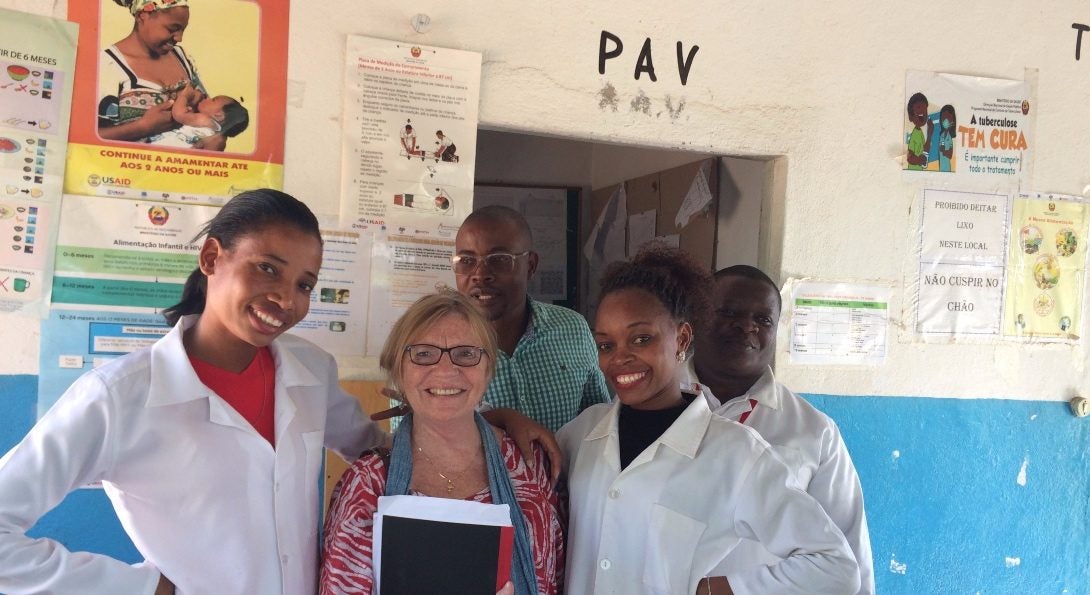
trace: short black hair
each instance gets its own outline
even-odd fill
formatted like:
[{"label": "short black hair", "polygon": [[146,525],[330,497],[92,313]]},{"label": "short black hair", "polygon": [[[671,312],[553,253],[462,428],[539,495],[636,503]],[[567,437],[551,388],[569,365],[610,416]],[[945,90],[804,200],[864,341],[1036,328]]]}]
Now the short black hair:
[{"label": "short black hair", "polygon": [[484,223],[509,223],[515,225],[519,232],[526,240],[531,250],[533,246],[533,238],[531,229],[528,222],[522,214],[512,208],[501,205],[488,205],[472,211],[463,222],[463,225],[479,222]]},{"label": "short black hair", "polygon": [[749,279],[766,284],[771,288],[776,297],[778,305],[782,310],[782,299],[780,295],[780,290],[776,283],[765,273],[759,269],[750,265],[738,264],[721,269],[714,274],[714,278],[716,282],[724,278],[731,277],[737,277]]},{"label": "short black hair", "polygon": [[929,102],[927,98],[924,94],[920,92],[916,92],[910,97],[906,106],[906,111],[910,119],[913,115],[911,111],[911,106],[915,103],[922,101],[925,103],[925,109]]}]

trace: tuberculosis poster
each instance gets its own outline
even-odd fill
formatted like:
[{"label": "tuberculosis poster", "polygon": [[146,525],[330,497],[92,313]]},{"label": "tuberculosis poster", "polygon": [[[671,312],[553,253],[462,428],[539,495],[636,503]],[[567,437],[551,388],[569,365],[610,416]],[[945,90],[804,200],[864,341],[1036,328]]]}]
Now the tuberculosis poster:
[{"label": "tuberculosis poster", "polygon": [[904,121],[904,170],[949,173],[951,183],[988,183],[994,187],[1017,187],[1028,183],[1032,151],[1034,144],[1031,124],[1037,108],[1030,99],[1030,85],[1024,81],[998,79],[909,70],[906,77],[906,96],[902,114]]}]

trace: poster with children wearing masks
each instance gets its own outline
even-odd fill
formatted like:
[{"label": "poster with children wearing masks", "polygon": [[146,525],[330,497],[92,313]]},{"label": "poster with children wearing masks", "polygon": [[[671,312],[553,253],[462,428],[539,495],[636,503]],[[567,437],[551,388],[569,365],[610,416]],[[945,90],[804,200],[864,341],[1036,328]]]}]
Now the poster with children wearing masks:
[{"label": "poster with children wearing masks", "polygon": [[1030,84],[1024,81],[987,78],[921,71],[908,71],[906,78],[905,98],[902,114],[904,120],[903,149],[903,169],[912,172],[936,172],[950,177],[949,182],[962,185],[987,186],[994,188],[1014,188],[1028,183],[1033,143],[1032,120],[1037,106],[1032,105]]}]

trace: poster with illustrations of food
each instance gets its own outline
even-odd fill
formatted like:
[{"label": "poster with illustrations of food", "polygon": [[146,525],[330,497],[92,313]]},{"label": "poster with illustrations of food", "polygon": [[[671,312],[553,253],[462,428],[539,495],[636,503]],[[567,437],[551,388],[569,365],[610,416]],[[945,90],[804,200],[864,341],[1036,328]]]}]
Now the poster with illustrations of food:
[{"label": "poster with illustrations of food", "polygon": [[1084,277],[1086,264],[1087,202],[1081,197],[1043,193],[1019,193],[1014,200],[1008,266],[1007,296],[1004,317],[1004,335],[1037,340],[1077,340],[1081,332]]},{"label": "poster with illustrations of food", "polygon": [[218,205],[241,191],[261,187],[282,188],[283,170],[289,0],[83,0],[68,3],[68,18],[80,24],[78,55],[81,69],[74,81],[69,157],[64,182],[65,193]]},{"label": "poster with illustrations of food", "polygon": [[0,9],[0,312],[20,312],[44,317],[47,311],[52,272],[52,247],[55,239],[58,208],[61,200],[71,98],[71,79],[74,68],[78,28],[74,24],[51,18]]}]

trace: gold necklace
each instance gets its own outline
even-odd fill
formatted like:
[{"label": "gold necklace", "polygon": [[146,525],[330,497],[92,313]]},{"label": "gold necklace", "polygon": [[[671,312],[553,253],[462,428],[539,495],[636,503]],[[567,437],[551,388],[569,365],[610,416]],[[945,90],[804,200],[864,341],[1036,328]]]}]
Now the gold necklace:
[{"label": "gold necklace", "polygon": [[438,476],[447,482],[446,491],[448,497],[452,495],[456,485],[455,480],[461,478],[472,466],[476,458],[476,454],[471,458],[469,463],[463,468],[455,473],[445,473],[439,470],[439,465],[425,453],[421,447],[417,445],[416,450],[425,460],[434,467]]}]

